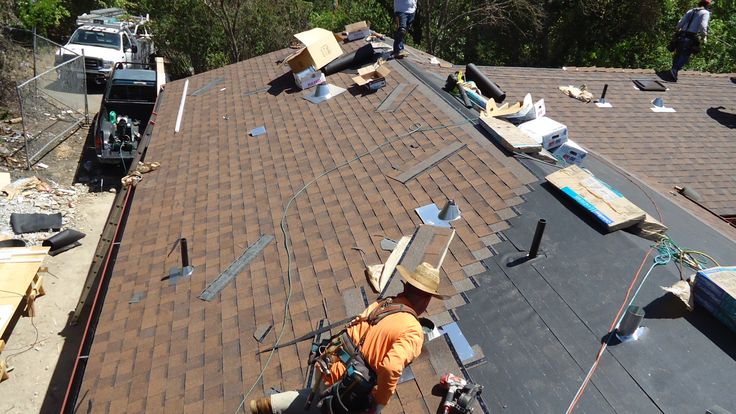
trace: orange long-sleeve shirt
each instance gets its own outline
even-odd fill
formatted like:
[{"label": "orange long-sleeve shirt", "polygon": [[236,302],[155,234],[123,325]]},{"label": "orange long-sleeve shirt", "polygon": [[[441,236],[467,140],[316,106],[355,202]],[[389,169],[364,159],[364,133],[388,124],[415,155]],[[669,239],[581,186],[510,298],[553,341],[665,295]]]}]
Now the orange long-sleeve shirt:
[{"label": "orange long-sleeve shirt", "polygon": [[[386,405],[395,391],[399,379],[405,366],[420,354],[424,338],[421,326],[414,316],[405,312],[399,312],[387,316],[372,327],[367,321],[360,322],[348,328],[348,332],[354,344],[358,344],[365,334],[365,340],[361,349],[366,363],[373,369],[377,376],[377,383],[374,395],[377,404]],[[325,377],[325,383],[329,385],[333,384],[341,378],[345,372],[345,365],[338,361],[332,365],[329,375]],[[367,317],[369,313],[379,305],[375,301],[361,315],[362,319]],[[409,301],[399,294],[392,302],[409,305]]]}]

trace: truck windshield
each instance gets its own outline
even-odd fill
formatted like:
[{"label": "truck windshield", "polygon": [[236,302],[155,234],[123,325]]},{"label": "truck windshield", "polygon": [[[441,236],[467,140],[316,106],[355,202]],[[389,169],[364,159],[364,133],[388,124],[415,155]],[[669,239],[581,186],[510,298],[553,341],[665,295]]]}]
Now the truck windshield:
[{"label": "truck windshield", "polygon": [[154,86],[137,85],[113,85],[110,90],[108,100],[113,101],[133,101],[154,103],[156,99],[155,88]]},{"label": "truck windshield", "polygon": [[74,33],[69,43],[96,46],[120,50],[120,35],[116,33],[110,33],[98,31],[78,29]]}]

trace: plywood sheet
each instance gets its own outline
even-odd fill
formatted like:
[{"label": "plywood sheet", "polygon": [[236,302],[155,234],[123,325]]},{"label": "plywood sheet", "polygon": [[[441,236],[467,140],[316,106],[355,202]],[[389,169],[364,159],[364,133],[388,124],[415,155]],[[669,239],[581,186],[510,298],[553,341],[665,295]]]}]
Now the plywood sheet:
[{"label": "plywood sheet", "polygon": [[33,280],[47,254],[49,247],[45,246],[36,246],[34,247],[12,248],[0,248],[0,308],[5,315],[10,309],[10,313],[8,317],[0,317],[0,336],[4,335],[6,329],[9,321],[16,312],[18,307],[25,296],[29,286]]}]

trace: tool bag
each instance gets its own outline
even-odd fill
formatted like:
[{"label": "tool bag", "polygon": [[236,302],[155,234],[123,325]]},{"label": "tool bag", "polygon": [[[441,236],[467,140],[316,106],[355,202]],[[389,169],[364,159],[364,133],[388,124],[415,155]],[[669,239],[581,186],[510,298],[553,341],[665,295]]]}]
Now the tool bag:
[{"label": "tool bag", "polygon": [[[319,404],[323,414],[345,414],[361,412],[371,408],[371,391],[375,387],[377,378],[374,371],[366,362],[360,350],[365,339],[365,334],[358,345],[354,344],[346,328],[336,335],[335,339],[341,343],[334,354],[346,366],[346,372],[341,379],[322,393]],[[389,315],[400,312],[406,312],[411,314],[416,318],[417,316],[413,309],[405,305],[392,303],[392,298],[387,298],[376,307],[368,316],[365,321],[372,327]],[[359,319],[356,323],[364,321]]]},{"label": "tool bag", "polygon": [[696,54],[700,52],[700,43],[696,33],[686,31],[689,29],[693,19],[699,12],[700,8],[696,8],[689,11],[690,15],[684,29],[676,31],[669,43],[668,42],[667,49],[671,52],[677,50],[683,53],[689,53]]}]

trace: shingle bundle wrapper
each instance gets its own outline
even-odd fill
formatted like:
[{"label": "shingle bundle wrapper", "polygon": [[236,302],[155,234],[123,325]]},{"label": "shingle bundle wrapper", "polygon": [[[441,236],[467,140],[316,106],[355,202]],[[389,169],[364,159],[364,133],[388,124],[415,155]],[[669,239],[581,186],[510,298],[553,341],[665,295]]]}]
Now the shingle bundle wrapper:
[{"label": "shingle bundle wrapper", "polygon": [[601,180],[576,165],[572,165],[548,175],[546,179],[549,183],[559,189],[574,202],[590,213],[610,232],[636,224],[644,220],[646,213],[627,199],[620,193]]},{"label": "shingle bundle wrapper", "polygon": [[723,323],[734,332],[736,332],[736,267],[714,267],[696,272],[694,287],[694,298],[697,306],[701,306]]},{"label": "shingle bundle wrapper", "polygon": [[19,234],[46,231],[58,231],[62,225],[62,218],[61,213],[49,214],[30,214],[12,213],[10,219],[11,225],[14,233]]}]

